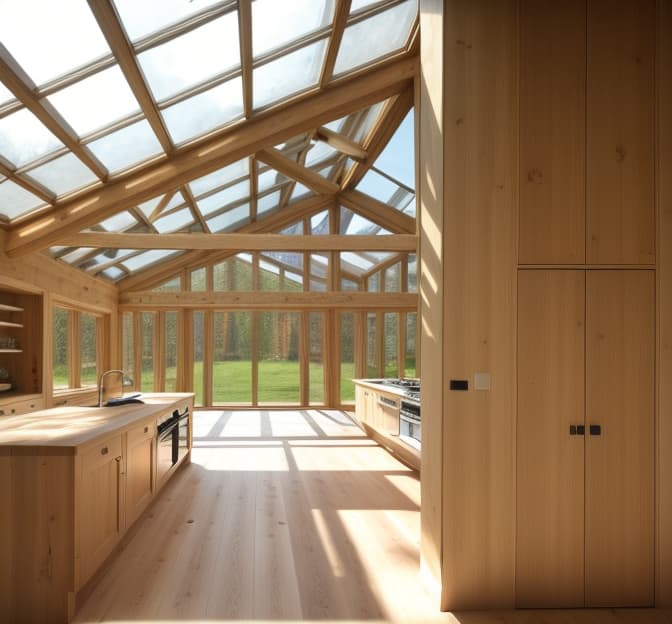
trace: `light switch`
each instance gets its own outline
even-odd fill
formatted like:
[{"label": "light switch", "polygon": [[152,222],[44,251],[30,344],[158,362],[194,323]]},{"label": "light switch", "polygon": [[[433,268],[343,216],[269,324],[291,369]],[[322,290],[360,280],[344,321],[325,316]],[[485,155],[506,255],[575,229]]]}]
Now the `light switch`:
[{"label": "light switch", "polygon": [[491,377],[490,373],[484,372],[479,372],[474,374],[474,390],[490,390],[491,382]]}]

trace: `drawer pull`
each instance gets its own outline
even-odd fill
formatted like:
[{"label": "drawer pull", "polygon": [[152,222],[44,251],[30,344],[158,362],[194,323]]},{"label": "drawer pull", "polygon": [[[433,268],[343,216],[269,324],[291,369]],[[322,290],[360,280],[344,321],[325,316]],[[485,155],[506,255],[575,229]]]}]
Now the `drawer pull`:
[{"label": "drawer pull", "polygon": [[145,426],[144,429],[144,433],[148,433],[149,428],[147,427],[149,426]]},{"label": "drawer pull", "polygon": [[101,455],[106,455],[109,451],[108,447],[106,446],[101,449]]}]

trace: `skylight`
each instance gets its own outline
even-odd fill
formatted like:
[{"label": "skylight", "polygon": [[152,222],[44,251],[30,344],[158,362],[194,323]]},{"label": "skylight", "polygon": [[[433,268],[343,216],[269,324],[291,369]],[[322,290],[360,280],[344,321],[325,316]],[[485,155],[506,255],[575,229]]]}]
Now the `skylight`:
[{"label": "skylight", "polygon": [[0,118],[0,155],[15,166],[19,167],[51,153],[64,146],[28,109],[22,109],[5,117]]}]

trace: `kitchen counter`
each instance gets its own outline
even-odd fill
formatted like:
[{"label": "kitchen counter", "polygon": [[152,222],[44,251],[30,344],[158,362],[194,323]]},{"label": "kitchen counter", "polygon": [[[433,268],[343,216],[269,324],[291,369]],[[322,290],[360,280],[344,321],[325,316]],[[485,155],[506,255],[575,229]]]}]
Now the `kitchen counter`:
[{"label": "kitchen counter", "polygon": [[0,418],[0,446],[43,447],[61,447],[72,448],[74,453],[77,447],[96,440],[113,432],[127,427],[135,422],[167,410],[182,401],[193,399],[193,393],[148,393],[140,395],[145,404],[138,403],[108,407],[90,407],[66,406],[42,410],[21,415]]}]

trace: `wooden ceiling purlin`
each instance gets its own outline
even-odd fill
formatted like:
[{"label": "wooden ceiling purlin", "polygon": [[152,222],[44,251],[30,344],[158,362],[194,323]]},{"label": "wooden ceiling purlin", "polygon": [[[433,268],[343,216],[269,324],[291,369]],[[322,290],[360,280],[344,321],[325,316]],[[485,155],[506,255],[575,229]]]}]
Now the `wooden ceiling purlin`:
[{"label": "wooden ceiling purlin", "polygon": [[137,58],[122,26],[111,0],[88,0],[89,6],[110,48],[118,63],[120,68],[139,104],[145,116],[166,154],[170,154],[174,147],[138,64]]},{"label": "wooden ceiling purlin", "polygon": [[[150,288],[166,279],[173,277],[179,270],[195,268],[202,264],[208,264],[220,261],[235,254],[231,252],[214,253],[210,251],[191,251],[155,266],[149,267],[117,282],[120,291],[126,291]],[[333,197],[316,196],[300,200],[280,211],[275,211],[266,215],[261,219],[241,227],[237,232],[244,233],[265,232],[269,233],[277,231],[307,216],[319,213],[333,204]]]},{"label": "wooden ceiling purlin", "polygon": [[160,235],[136,233],[85,232],[64,237],[62,243],[68,246],[108,249],[122,249],[207,250],[242,252],[253,251],[365,251],[415,252],[417,248],[417,237],[413,234],[401,234],[381,236],[375,235],[340,235],[336,234],[308,236],[304,235],[287,235],[272,233],[223,233],[211,234],[189,233],[165,233]]},{"label": "wooden ceiling purlin", "polygon": [[347,190],[340,193],[337,197],[341,204],[382,227],[394,233],[415,233],[417,226],[416,219],[399,211],[392,207],[359,191],[353,190]]},{"label": "wooden ceiling purlin", "polygon": [[345,28],[347,23],[350,12],[351,0],[339,0],[335,10],[332,33],[329,39],[327,50],[321,73],[319,84],[322,88],[331,81],[336,60]]},{"label": "wooden ceiling purlin", "polygon": [[344,135],[333,131],[326,127],[322,126],[316,130],[316,139],[326,142],[332,148],[348,156],[357,161],[364,161],[367,157],[367,151],[355,141]]},{"label": "wooden ceiling purlin", "polygon": [[195,222],[199,224],[203,232],[207,234],[210,233],[210,230],[200,210],[199,210],[192,192],[189,186],[186,184],[179,189],[186,201],[186,204],[190,211],[193,217]]},{"label": "wooden ceiling purlin", "polygon": [[51,132],[74,154],[86,165],[92,170],[97,177],[104,181],[108,178],[108,171],[100,161],[85,147],[81,145],[76,134],[46,99],[41,99],[34,94],[35,87],[30,81],[4,46],[0,42],[0,80],[27,109],[34,114],[45,127]]},{"label": "wooden ceiling purlin", "polygon": [[262,292],[258,291],[242,292],[208,291],[190,292],[186,291],[170,292],[139,291],[120,293],[119,305],[125,309],[164,309],[176,307],[198,309],[228,308],[243,309],[294,309],[299,310],[313,308],[320,309],[324,308],[333,309],[364,310],[387,309],[416,311],[418,298],[417,293],[398,292],[390,293],[373,293],[358,291],[332,291],[310,292],[301,291],[283,292]]},{"label": "wooden ceiling purlin", "polygon": [[8,167],[0,160],[0,175],[3,176],[31,193],[35,195],[47,204],[51,205],[56,200],[56,196],[43,186],[37,182],[29,181],[22,175],[17,173]]},{"label": "wooden ceiling purlin", "polygon": [[256,158],[265,163],[284,175],[302,184],[308,188],[319,194],[328,195],[333,194],[339,191],[339,186],[335,183],[325,178],[318,173],[291,159],[285,156],[275,148],[268,148],[257,153]]},{"label": "wooden ceiling purlin", "polygon": [[252,116],[253,106],[253,76],[252,78],[253,64],[252,31],[251,4],[251,0],[239,0],[238,7],[239,38],[241,67],[243,91],[244,115],[248,119]]},{"label": "wooden ceiling purlin", "polygon": [[274,145],[356,110],[364,108],[400,92],[406,92],[417,72],[418,57],[407,57],[383,65],[377,69],[349,80],[343,80],[318,92],[307,94],[288,105],[250,119],[241,125],[216,132],[206,139],[185,148],[176,150],[165,159],[137,169],[105,184],[103,188],[94,189],[72,200],[56,204],[54,208],[10,230],[7,248],[8,254],[14,257],[56,244],[61,236],[73,233],[167,191],[177,189],[184,183],[212,172],[249,154]]}]

